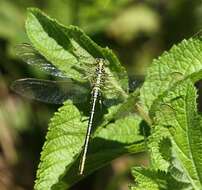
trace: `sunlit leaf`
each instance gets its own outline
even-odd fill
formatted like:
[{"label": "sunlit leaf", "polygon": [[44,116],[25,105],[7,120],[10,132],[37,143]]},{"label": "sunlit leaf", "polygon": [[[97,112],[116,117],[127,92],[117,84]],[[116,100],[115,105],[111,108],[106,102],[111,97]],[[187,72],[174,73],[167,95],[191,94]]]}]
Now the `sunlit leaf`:
[{"label": "sunlit leaf", "polygon": [[[35,189],[39,190],[46,189],[65,189],[71,186],[82,178],[78,173],[79,160],[78,157],[82,148],[87,125],[87,121],[83,119],[78,110],[70,102],[66,102],[59,110],[59,112],[56,112],[49,125],[49,129],[41,156],[41,160],[37,174],[37,178],[35,186]],[[104,128],[98,129],[94,134],[90,145],[85,168],[85,176],[91,173],[95,170],[107,164],[115,158],[127,153],[136,153],[144,150],[143,136],[139,135],[139,130],[138,126],[142,120],[139,117],[130,116],[117,120],[116,122],[108,125]]]},{"label": "sunlit leaf", "polygon": [[160,95],[167,90],[172,86],[178,81],[185,79],[187,77],[192,77],[195,82],[198,78],[194,78],[194,74],[201,72],[202,68],[202,41],[201,34],[200,34],[188,40],[184,40],[179,44],[172,47],[169,52],[165,52],[159,58],[154,60],[152,64],[148,70],[146,78],[143,86],[140,91],[140,96],[142,104],[145,110],[149,110],[154,100]]}]

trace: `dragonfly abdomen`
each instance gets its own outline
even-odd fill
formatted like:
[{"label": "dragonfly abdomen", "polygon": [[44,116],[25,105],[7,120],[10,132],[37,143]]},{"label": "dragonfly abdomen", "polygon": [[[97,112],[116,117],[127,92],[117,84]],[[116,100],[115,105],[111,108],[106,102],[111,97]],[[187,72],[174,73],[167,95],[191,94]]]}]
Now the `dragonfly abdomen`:
[{"label": "dragonfly abdomen", "polygon": [[101,94],[101,90],[103,85],[104,85],[104,79],[105,75],[104,64],[104,60],[102,59],[97,59],[96,62],[97,62],[97,66],[95,71],[94,82],[93,87],[91,93],[91,106],[90,115],[89,117],[87,130],[85,139],[83,151],[79,168],[79,174],[81,175],[83,174],[86,158],[90,136],[92,130],[94,115],[95,111],[95,107],[98,99]]}]

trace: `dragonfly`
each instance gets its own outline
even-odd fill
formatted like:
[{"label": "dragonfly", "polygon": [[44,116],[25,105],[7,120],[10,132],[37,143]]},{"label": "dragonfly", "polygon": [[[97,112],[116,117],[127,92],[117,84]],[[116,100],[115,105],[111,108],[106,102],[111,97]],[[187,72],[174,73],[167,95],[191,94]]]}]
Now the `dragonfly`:
[{"label": "dragonfly", "polygon": [[93,65],[93,72],[89,74],[89,82],[83,83],[74,80],[67,77],[68,76],[57,68],[35,49],[32,45],[24,43],[25,44],[19,44],[16,49],[18,55],[24,62],[41,70],[46,72],[51,75],[59,78],[64,80],[55,81],[53,80],[45,80],[33,78],[29,78],[19,79],[13,82],[11,86],[12,90],[21,95],[29,98],[48,103],[61,104],[66,100],[69,99],[73,101],[73,103],[81,103],[88,100],[89,94],[91,94],[90,114],[89,115],[88,124],[85,138],[83,146],[79,168],[79,175],[83,175],[86,159],[90,137],[93,125],[95,110],[96,105],[98,101],[101,102],[101,96],[103,88],[105,85],[107,74],[105,70],[106,60],[102,58],[96,58],[94,63],[92,63],[91,68]]}]

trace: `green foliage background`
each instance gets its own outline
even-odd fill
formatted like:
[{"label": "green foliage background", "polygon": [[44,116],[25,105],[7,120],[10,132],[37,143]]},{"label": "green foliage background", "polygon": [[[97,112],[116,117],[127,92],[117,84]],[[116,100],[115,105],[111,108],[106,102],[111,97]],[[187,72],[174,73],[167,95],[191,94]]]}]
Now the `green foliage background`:
[{"label": "green foliage background", "polygon": [[[50,78],[39,72],[29,67],[16,58],[13,48],[17,43],[28,41],[25,31],[24,25],[26,13],[26,8],[33,6],[39,8],[65,25],[73,24],[78,26],[82,29],[98,44],[103,47],[107,46],[114,50],[121,62],[126,67],[131,79],[136,79],[143,80],[147,69],[153,58],[161,55],[163,51],[168,50],[175,44],[194,35],[201,27],[202,5],[201,1],[178,0],[165,1],[147,0],[143,1],[121,0],[98,0],[94,1],[88,0],[83,1],[61,0],[56,1],[52,0],[37,1],[31,0],[27,1],[23,0],[0,0],[0,98],[0,129],[2,132],[0,136],[0,141],[2,152],[1,154],[0,173],[6,177],[0,181],[0,187],[7,189],[32,189],[39,158],[39,154],[41,150],[47,129],[47,123],[52,114],[58,107],[39,103],[23,99],[9,91],[9,87],[12,81],[18,78],[31,77]],[[106,189],[110,190],[117,189],[127,189],[128,183],[133,181],[130,177],[130,169],[131,165],[138,165],[139,162],[144,164],[147,160],[147,156],[136,155],[122,158],[111,165],[92,175],[78,184],[72,189]],[[164,106],[160,105],[153,106],[153,112],[150,113],[151,117],[156,121],[156,125],[175,125],[172,123],[165,123],[170,121],[176,122],[166,117],[166,121],[158,120],[159,116],[153,115],[158,114],[171,113],[170,105],[178,110],[177,104],[184,105],[183,98],[176,99],[176,102],[171,100],[176,98],[169,94],[164,94],[159,102],[163,102]],[[159,84],[159,92],[155,89],[147,91],[147,86],[155,85],[147,82],[141,92],[142,100],[146,106],[144,108],[149,109],[156,94],[163,91],[161,87],[166,87],[167,83]],[[153,181],[149,180],[156,173],[157,179],[160,175],[163,182],[165,174],[158,174],[158,171],[145,171],[141,169],[134,168],[133,173],[137,178],[142,179],[141,175],[147,176],[148,182],[153,189],[158,189],[159,181],[152,178]],[[172,78],[181,79],[183,73],[177,73],[171,69],[167,75],[163,72],[161,76],[165,82],[170,81],[168,87],[172,84]],[[190,83],[180,84],[182,89],[188,89],[188,92],[195,94],[193,87]],[[158,68],[158,61],[171,62],[173,58],[164,55],[163,60],[156,60],[157,70]],[[158,80],[158,76],[148,75],[147,81],[151,81],[150,79]],[[171,183],[176,184],[179,190],[179,187],[175,180],[170,178]],[[156,135],[161,134],[160,129],[156,128]],[[178,136],[174,136],[173,142],[178,141]],[[163,132],[169,136],[172,131]],[[99,136],[105,136],[101,130]],[[162,160],[164,167],[166,166],[165,160]],[[182,47],[186,46],[187,41],[183,43]],[[105,175],[109,175],[109,179],[106,179]],[[138,189],[145,189],[144,185]],[[174,93],[177,89],[171,89]],[[186,96],[178,92],[182,97]],[[165,171],[167,168],[159,168]],[[105,179],[105,183],[103,185],[103,178]],[[168,76],[168,78],[163,78],[163,76]],[[199,109],[201,104],[199,99]],[[73,109],[71,105],[66,105]],[[190,119],[196,117],[192,115]],[[80,137],[77,142],[81,142]],[[197,177],[189,175],[195,179]],[[77,110],[73,111],[78,114]],[[191,108],[194,112],[195,108]],[[182,185],[186,187],[186,183]]]}]

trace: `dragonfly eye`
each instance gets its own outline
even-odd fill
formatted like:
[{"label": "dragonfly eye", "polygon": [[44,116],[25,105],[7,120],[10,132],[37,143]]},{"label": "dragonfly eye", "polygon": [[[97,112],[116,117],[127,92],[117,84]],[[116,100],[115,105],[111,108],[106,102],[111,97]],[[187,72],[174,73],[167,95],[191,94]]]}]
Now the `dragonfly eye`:
[{"label": "dragonfly eye", "polygon": [[95,61],[96,65],[97,64],[99,63],[101,58],[96,58]]},{"label": "dragonfly eye", "polygon": [[101,62],[104,64],[106,63],[106,60],[103,58],[96,58],[95,61],[96,65],[97,64]]}]

